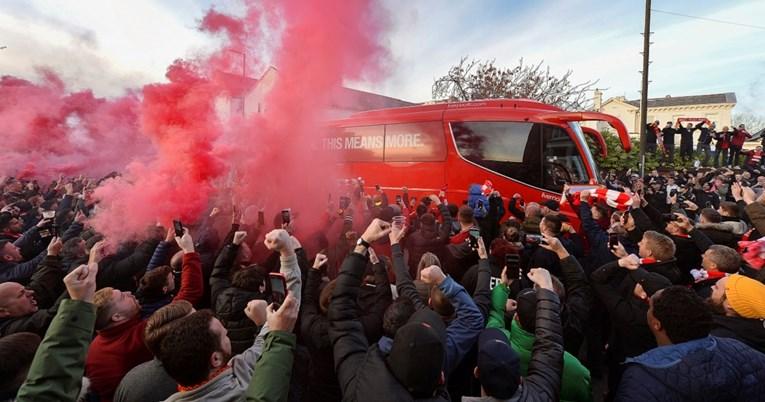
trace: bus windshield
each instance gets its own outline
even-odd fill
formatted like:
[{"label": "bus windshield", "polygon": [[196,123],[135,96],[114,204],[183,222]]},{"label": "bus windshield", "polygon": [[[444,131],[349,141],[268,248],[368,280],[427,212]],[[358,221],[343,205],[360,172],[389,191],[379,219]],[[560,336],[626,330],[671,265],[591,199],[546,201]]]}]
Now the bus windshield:
[{"label": "bus windshield", "polygon": [[[460,155],[468,161],[502,175],[545,190],[561,192],[565,183],[576,184],[588,184],[590,180],[585,163],[585,158],[590,159],[589,151],[583,159],[575,141],[564,128],[555,125],[525,122],[509,122],[454,122],[450,124],[456,147]],[[575,136],[579,136],[583,139],[583,133]]]}]

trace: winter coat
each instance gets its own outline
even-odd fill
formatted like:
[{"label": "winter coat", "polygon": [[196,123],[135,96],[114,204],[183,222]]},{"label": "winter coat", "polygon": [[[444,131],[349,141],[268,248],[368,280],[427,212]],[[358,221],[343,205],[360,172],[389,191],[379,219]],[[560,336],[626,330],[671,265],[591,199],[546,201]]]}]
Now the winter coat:
[{"label": "winter coat", "polygon": [[[117,325],[100,330],[91,345],[86,358],[86,368],[87,376],[91,381],[91,388],[98,396],[102,402],[111,400],[122,378],[134,367],[153,358],[144,341],[144,330],[147,322],[138,315],[133,318]],[[202,293],[201,264],[198,253],[188,253],[183,256],[183,269],[181,286],[178,293],[173,300],[186,300],[193,304],[200,300]]]},{"label": "winter coat", "polygon": [[636,356],[656,346],[655,340],[648,327],[646,315],[649,305],[639,300],[632,295],[633,288],[622,289],[622,283],[626,278],[634,283],[640,282],[640,270],[630,271],[620,267],[614,262],[605,265],[591,274],[591,284],[594,291],[606,307],[612,322],[613,342],[609,342],[609,351],[612,357],[612,362],[620,363],[626,357]]},{"label": "winter coat", "polygon": [[414,274],[413,270],[416,268],[422,256],[427,252],[434,252],[442,261],[444,258],[445,248],[449,241],[452,219],[445,204],[440,204],[439,209],[444,222],[439,225],[429,227],[425,226],[421,226],[419,230],[412,232],[405,240],[405,248],[409,253],[409,257],[408,261],[410,270],[410,274]]},{"label": "winter coat", "polygon": [[[579,214],[582,224],[582,230],[585,235],[590,246],[590,254],[588,258],[584,259],[588,273],[607,263],[617,259],[611,251],[609,247],[609,234],[593,219],[590,205],[586,202],[581,202],[579,208]],[[627,238],[621,238],[620,241],[628,252],[637,252],[635,245]]]},{"label": "winter coat", "polygon": [[674,142],[674,138],[677,132],[674,128],[670,127],[664,127],[662,130],[662,135],[663,141],[665,145],[674,145],[675,141]]},{"label": "winter coat", "polygon": [[[341,391],[334,368],[333,350],[329,335],[330,320],[321,312],[319,305],[319,299],[321,280],[321,274],[319,270],[310,269],[308,274],[301,314],[301,324],[300,333],[309,350],[311,356],[308,389],[312,401],[322,401],[333,402],[342,399]],[[379,337],[379,331],[374,330],[381,325],[384,312],[391,303],[391,292],[384,264],[380,263],[374,266],[375,276],[374,300],[371,304],[371,309],[362,312],[359,318],[363,326],[368,343],[375,343]],[[372,340],[370,335],[378,335]]]},{"label": "winter coat", "polygon": [[[522,384],[510,400],[525,401],[556,401],[564,397],[561,390],[563,381],[565,360],[563,348],[563,333],[559,314],[560,304],[557,294],[545,289],[538,289],[536,293],[537,300],[535,330],[530,351],[526,358],[525,370],[520,369],[525,376]],[[504,285],[497,285],[492,293],[492,307],[486,328],[497,328],[504,332],[511,343],[513,334],[506,329],[505,314],[504,314],[508,291]],[[511,344],[516,353],[521,354],[520,347]],[[587,373],[587,385],[589,389],[589,373]],[[568,393],[568,389],[563,385],[563,389]]]},{"label": "winter coat", "polygon": [[256,372],[246,391],[246,402],[269,402],[286,401],[288,396],[296,343],[296,338],[294,334],[282,331],[272,331],[266,336],[262,354],[254,367]]},{"label": "winter coat", "polygon": [[[385,356],[377,343],[370,347],[366,339],[356,304],[367,260],[365,256],[352,252],[344,261],[337,279],[337,283],[329,309],[328,316],[330,323],[329,329],[338,381],[342,390],[343,401],[411,401],[415,400],[387,368]],[[440,389],[434,397],[420,400],[435,401],[449,401],[448,392]],[[396,252],[401,253],[399,245],[394,245],[394,259]],[[404,267],[402,274],[406,275],[407,271]],[[412,285],[410,290],[416,291]]]},{"label": "winter coat", "polygon": [[77,400],[84,371],[84,362],[83,358],[91,341],[96,318],[96,307],[91,303],[66,299],[62,302],[58,312],[37,351],[28,372],[26,381],[17,394],[16,401],[49,401],[54,402],[73,401]]},{"label": "winter coat", "polygon": [[624,402],[633,401],[713,401],[717,402],[738,401],[765,401],[765,355],[757,352],[737,340],[711,336],[682,343],[658,347],[627,361],[626,368],[616,395],[616,401]]},{"label": "winter coat", "polygon": [[733,133],[731,139],[731,145],[740,149],[743,145],[747,138],[751,138],[753,136],[745,130],[741,130],[737,128],[733,128]]},{"label": "winter coat", "polygon": [[[508,299],[509,291],[505,285],[501,284],[492,289],[492,308],[487,328],[497,328],[503,331],[508,338],[512,348],[518,355],[520,359],[520,376],[527,376],[536,335],[526,331],[518,324],[517,320],[512,320],[510,324],[511,330],[507,332],[505,318],[505,305]],[[560,401],[592,401],[590,375],[589,370],[582,365],[575,356],[563,351],[563,362],[560,397]]]},{"label": "winter coat", "polygon": [[720,223],[731,228],[732,233],[739,236],[743,235],[749,228],[747,224],[742,220],[738,218],[732,217],[722,217],[723,221]]},{"label": "winter coat", "polygon": [[155,358],[139,365],[130,370],[121,381],[114,395],[113,402],[122,402],[159,401],[164,399],[177,392],[178,384],[173,378],[169,376],[163,367],[161,361]]},{"label": "winter coat", "polygon": [[[480,310],[465,289],[451,277],[447,277],[438,287],[454,306],[456,317],[447,325],[446,336],[444,373],[448,376],[472,347],[484,326],[484,319]],[[399,244],[392,245],[393,255],[393,264],[396,276],[396,288],[400,297],[407,297],[413,302],[416,311],[428,307],[420,297],[403,262],[403,255]],[[337,363],[337,352],[335,352],[335,360]],[[334,294],[339,292],[336,287]]]},{"label": "winter coat", "polygon": [[731,225],[727,225],[720,223],[709,223],[707,224],[700,224],[696,225],[696,229],[703,233],[715,244],[725,245],[726,246],[735,249],[737,248],[737,242],[741,236],[733,233],[733,229]]},{"label": "winter coat", "polygon": [[257,299],[266,299],[266,295],[257,291],[253,291],[231,286],[230,271],[240,247],[232,243],[224,246],[217,258],[210,279],[213,301],[213,309],[228,332],[233,354],[242,353],[252,345],[259,330],[256,324],[245,315],[244,310],[250,300]]},{"label": "winter coat", "polygon": [[44,336],[59,307],[59,303],[65,290],[63,278],[66,274],[61,267],[61,258],[56,256],[46,256],[37,270],[32,276],[27,288],[35,292],[34,298],[37,302],[38,311],[21,317],[14,317],[0,318],[0,337],[19,332],[32,332]]},{"label": "winter coat", "polygon": [[765,205],[759,202],[755,202],[750,204],[745,207],[745,212],[751,222],[753,227],[760,233],[765,233]]},{"label": "winter coat", "polygon": [[16,282],[24,284],[28,282],[34,273],[38,266],[43,260],[47,254],[46,250],[35,257],[28,261],[22,262],[11,262],[5,261],[0,264],[0,283],[7,282]]},{"label": "winter coat", "polygon": [[[255,371],[257,367],[256,363],[262,354],[266,343],[266,339],[270,331],[267,322],[260,331],[251,347],[241,354],[235,356],[229,361],[228,368],[203,385],[190,391],[177,392],[165,400],[169,402],[186,401],[212,402],[235,401],[245,401],[248,393],[248,386],[251,382],[258,381]],[[302,290],[301,275],[296,254],[285,256],[280,256],[281,267],[280,272],[286,277],[288,293],[297,298],[299,304]],[[289,381],[289,376],[280,379],[276,386],[285,380]],[[268,376],[269,380],[277,380]],[[277,361],[282,362],[281,358]]]},{"label": "winter coat", "polygon": [[761,319],[751,319],[740,317],[732,317],[720,315],[713,315],[713,328],[710,334],[719,337],[730,338],[734,338],[765,354],[765,321]]},{"label": "winter coat", "polygon": [[124,291],[134,291],[136,288],[136,283],[135,276],[144,271],[149,263],[151,258],[158,243],[158,240],[149,239],[141,243],[128,255],[123,258],[119,255],[113,255],[105,257],[99,264],[99,270],[97,278],[97,288],[110,287]]}]

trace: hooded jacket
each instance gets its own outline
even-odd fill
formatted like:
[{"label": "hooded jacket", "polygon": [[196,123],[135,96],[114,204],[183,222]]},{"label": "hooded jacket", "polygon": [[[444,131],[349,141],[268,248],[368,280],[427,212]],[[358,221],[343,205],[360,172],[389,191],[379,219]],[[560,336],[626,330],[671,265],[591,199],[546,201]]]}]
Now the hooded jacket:
[{"label": "hooded jacket", "polygon": [[[520,359],[520,376],[527,376],[536,336],[523,329],[516,320],[512,320],[510,324],[511,331],[507,331],[504,317],[505,305],[508,299],[509,291],[505,285],[499,284],[492,291],[492,308],[487,328],[497,328],[503,331],[508,338],[512,348],[518,355]],[[582,365],[576,357],[564,351],[561,379],[560,401],[592,401],[591,386],[591,380],[589,370]]]},{"label": "hooded jacket", "polygon": [[728,225],[721,223],[709,223],[707,224],[700,224],[696,225],[696,229],[703,233],[715,244],[719,244],[736,249],[737,247],[737,242],[741,235],[735,235],[732,225]]},{"label": "hooded jacket", "polygon": [[[342,398],[341,392],[334,366],[333,349],[329,334],[330,322],[326,315],[322,314],[319,305],[321,274],[318,270],[310,269],[306,285],[302,311],[300,333],[309,350],[311,357],[308,385],[308,390],[312,401],[320,401],[335,402]],[[383,263],[374,265],[375,277],[375,299],[371,310],[362,311],[359,317],[370,344],[378,340],[369,338],[370,332],[380,332],[373,329],[380,326],[384,312],[391,300],[391,292],[386,270]]]},{"label": "hooded jacket", "polygon": [[751,319],[740,317],[730,317],[717,314],[713,316],[713,328],[710,334],[719,337],[730,338],[734,338],[765,354],[765,321],[761,319]]},{"label": "hooded jacket", "polygon": [[[364,271],[367,261],[366,257],[357,253],[351,253],[344,261],[337,279],[337,283],[329,309],[328,316],[330,323],[329,333],[332,344],[337,377],[343,396],[343,401],[413,401],[417,400],[442,402],[449,401],[448,393],[443,389],[437,389],[432,397],[424,399],[415,399],[394,376],[387,367],[385,355],[377,343],[370,346],[365,337],[362,323],[358,318],[357,300]],[[394,245],[394,259],[397,248],[400,255],[399,245]]]},{"label": "hooded jacket", "polygon": [[714,401],[718,402],[737,401],[762,401],[765,397],[765,355],[757,352],[737,340],[710,336],[704,338],[655,348],[626,362],[626,368],[616,395],[616,401]]}]

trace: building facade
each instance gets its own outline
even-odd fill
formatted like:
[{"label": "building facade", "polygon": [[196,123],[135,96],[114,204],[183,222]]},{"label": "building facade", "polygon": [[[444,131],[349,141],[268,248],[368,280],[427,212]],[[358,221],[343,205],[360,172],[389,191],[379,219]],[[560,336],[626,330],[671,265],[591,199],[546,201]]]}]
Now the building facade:
[{"label": "building facade", "polygon": [[[631,135],[637,137],[640,131],[640,125],[647,122],[660,121],[662,128],[668,121],[676,122],[678,118],[705,118],[716,123],[718,131],[724,126],[732,126],[732,111],[736,103],[735,93],[726,93],[676,97],[668,95],[662,98],[648,98],[648,105],[647,116],[644,120],[640,115],[640,100],[628,100],[624,97],[616,97],[610,98],[604,102],[601,91],[595,90],[593,102],[593,107],[597,111],[613,115],[619,118],[625,125]],[[604,129],[603,123],[598,123],[596,129]]]}]

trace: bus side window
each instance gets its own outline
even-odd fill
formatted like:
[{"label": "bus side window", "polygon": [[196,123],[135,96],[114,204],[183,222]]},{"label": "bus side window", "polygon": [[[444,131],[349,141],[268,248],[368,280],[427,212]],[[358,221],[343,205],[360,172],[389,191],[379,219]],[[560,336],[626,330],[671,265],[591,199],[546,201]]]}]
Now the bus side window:
[{"label": "bus side window", "polygon": [[475,164],[495,172],[501,175],[515,179],[536,187],[541,187],[541,163],[542,159],[541,150],[541,139],[535,124],[526,122],[452,122],[451,127],[457,150],[463,158]]}]

